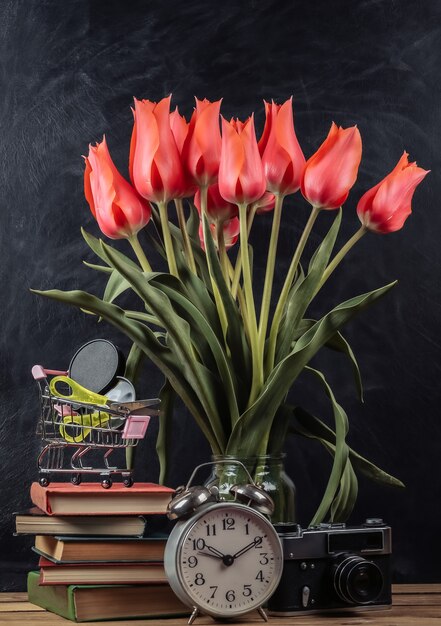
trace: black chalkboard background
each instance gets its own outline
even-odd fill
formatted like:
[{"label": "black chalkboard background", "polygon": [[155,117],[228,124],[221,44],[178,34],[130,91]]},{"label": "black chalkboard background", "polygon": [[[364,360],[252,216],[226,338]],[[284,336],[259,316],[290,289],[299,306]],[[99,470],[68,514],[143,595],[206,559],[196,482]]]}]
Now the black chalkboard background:
[{"label": "black chalkboard background", "polygon": [[[263,128],[263,98],[281,102],[293,94],[298,137],[306,155],[312,154],[326,135],[332,120],[344,126],[358,124],[362,135],[364,154],[358,182],[345,206],[341,244],[359,227],[354,207],[362,192],[386,175],[406,148],[420,165],[432,171],[414,197],[414,213],[401,232],[387,236],[365,236],[327,286],[312,313],[319,314],[348,297],[400,279],[394,291],[347,327],[346,333],[359,359],[365,384],[365,405],[358,403],[347,362],[333,355],[321,355],[317,362],[327,374],[351,421],[350,444],[406,483],[408,489],[398,492],[361,482],[361,496],[351,521],[356,524],[368,516],[383,516],[394,528],[394,578],[395,582],[440,581],[440,479],[441,267],[440,155],[441,121],[441,5],[429,0],[298,1],[240,0],[174,2],[139,0],[17,0],[0,2],[0,160],[1,340],[0,349],[1,589],[24,590],[26,572],[37,562],[30,550],[31,538],[12,538],[12,512],[27,507],[30,482],[35,478],[37,393],[29,372],[34,362],[57,368],[66,367],[77,346],[102,335],[114,341],[127,353],[128,341],[111,328],[78,311],[32,295],[27,288],[81,288],[102,294],[101,276],[81,265],[81,259],[94,261],[79,232],[81,225],[96,235],[100,234],[82,194],[82,153],[105,133],[116,164],[126,173],[132,119],[131,96],[157,100],[173,91],[174,101],[187,116],[191,113],[194,95],[212,100],[223,97],[223,115],[245,117],[255,110],[258,129]],[[330,464],[325,452],[310,442],[292,440],[288,446],[288,471],[297,484],[301,522],[306,523],[318,502]],[[171,484],[183,483],[195,463],[207,459],[210,452],[186,411],[177,410]],[[298,195],[287,203],[280,243],[280,269],[284,269],[310,209]],[[319,415],[332,417],[322,391],[306,375],[295,384],[294,397]],[[138,459],[141,478],[157,479],[153,424],[150,438],[142,445]],[[143,374],[143,392],[155,395],[161,384],[161,375],[151,366]],[[269,215],[260,220],[252,236],[256,250],[262,249],[270,227]],[[306,252],[310,254],[330,225],[331,215],[321,216]],[[263,275],[264,253],[256,254],[256,273]]]}]

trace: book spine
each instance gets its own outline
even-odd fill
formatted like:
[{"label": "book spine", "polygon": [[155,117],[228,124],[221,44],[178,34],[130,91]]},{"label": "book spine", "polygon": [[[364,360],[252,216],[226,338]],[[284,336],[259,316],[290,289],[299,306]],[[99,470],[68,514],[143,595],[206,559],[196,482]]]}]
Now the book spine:
[{"label": "book spine", "polygon": [[27,585],[29,602],[58,615],[72,621],[77,621],[76,617],[75,608],[72,591],[68,586],[41,586],[39,583],[40,575],[38,571],[32,571],[28,573]]},{"label": "book spine", "polygon": [[31,486],[30,494],[31,500],[34,504],[36,506],[43,511],[48,515],[52,515],[52,512],[49,499],[49,493],[45,488],[40,486],[37,482],[33,482]]}]

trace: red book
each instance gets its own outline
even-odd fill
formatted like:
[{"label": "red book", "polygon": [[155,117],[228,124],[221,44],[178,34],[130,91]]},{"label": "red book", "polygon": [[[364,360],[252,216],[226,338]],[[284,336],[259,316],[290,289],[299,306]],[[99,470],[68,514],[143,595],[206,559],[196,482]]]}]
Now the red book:
[{"label": "red book", "polygon": [[43,487],[35,481],[31,486],[30,496],[33,503],[48,515],[114,515],[131,514],[135,515],[152,514],[164,514],[170,500],[174,493],[173,489],[153,483],[135,483],[130,489],[120,483],[116,483],[109,489],[104,489],[100,483],[83,483],[77,486],[69,483],[51,483],[48,487]]},{"label": "red book", "polygon": [[57,564],[43,558],[39,560],[40,572],[39,585],[58,585],[89,584],[93,585],[124,584],[158,584],[167,582],[163,563],[105,563]]}]

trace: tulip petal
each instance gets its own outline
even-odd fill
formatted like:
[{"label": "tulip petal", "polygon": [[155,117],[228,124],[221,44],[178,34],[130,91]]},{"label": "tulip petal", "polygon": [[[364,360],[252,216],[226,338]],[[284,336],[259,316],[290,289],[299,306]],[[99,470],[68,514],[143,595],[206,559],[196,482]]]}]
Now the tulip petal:
[{"label": "tulip petal", "polygon": [[219,190],[222,197],[229,202],[236,202],[236,185],[244,163],[245,157],[244,150],[241,139],[232,125],[222,117],[222,146],[219,173]]},{"label": "tulip petal", "polygon": [[355,183],[361,158],[362,148],[361,137],[357,127],[353,127],[345,129],[339,128],[333,123],[327,138],[316,152],[306,163],[301,186],[303,195],[312,204],[320,208],[331,209],[338,208],[347,198],[350,190]]},{"label": "tulip petal", "polygon": [[366,228],[379,233],[388,233],[396,231],[402,228],[407,218],[412,213],[411,204],[413,195],[417,186],[429,172],[408,161],[408,153],[404,152],[397,164],[386,177],[362,196],[357,204],[357,213],[360,220]]},{"label": "tulip petal", "polygon": [[245,123],[242,131],[239,137],[242,143],[244,151],[244,159],[241,170],[239,174],[239,178],[244,195],[244,199],[249,203],[253,202],[261,197],[265,191],[266,186],[262,163],[256,139],[253,115]]},{"label": "tulip petal", "polygon": [[85,162],[84,183],[84,193],[87,201],[89,205],[91,212],[96,219],[96,213],[91,185],[90,180],[90,176],[92,169],[88,158],[86,157],[84,158]]},{"label": "tulip petal", "polygon": [[153,109],[150,105],[149,101],[140,101],[135,99],[135,123],[133,132],[136,132],[136,139],[133,160],[133,181],[136,188],[142,196],[149,199],[151,192],[151,168],[153,160],[159,147],[159,132]]},{"label": "tulip petal", "polygon": [[85,171],[85,194],[92,212],[97,221],[102,232],[109,237],[115,239],[129,237],[138,232],[149,220],[151,216],[151,209],[139,196],[133,187],[124,179],[115,166],[110,155],[105,137],[96,147],[90,146]]}]

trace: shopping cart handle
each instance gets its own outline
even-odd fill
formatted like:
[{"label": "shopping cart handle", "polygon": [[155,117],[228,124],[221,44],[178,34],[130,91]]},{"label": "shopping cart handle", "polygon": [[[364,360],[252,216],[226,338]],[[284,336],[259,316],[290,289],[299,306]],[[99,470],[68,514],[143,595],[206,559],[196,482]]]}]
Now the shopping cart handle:
[{"label": "shopping cart handle", "polygon": [[43,366],[39,365],[34,365],[31,371],[33,376],[35,380],[39,380],[47,378],[47,375],[55,375],[53,376],[62,375],[67,375],[68,372],[48,369],[43,368]]}]

